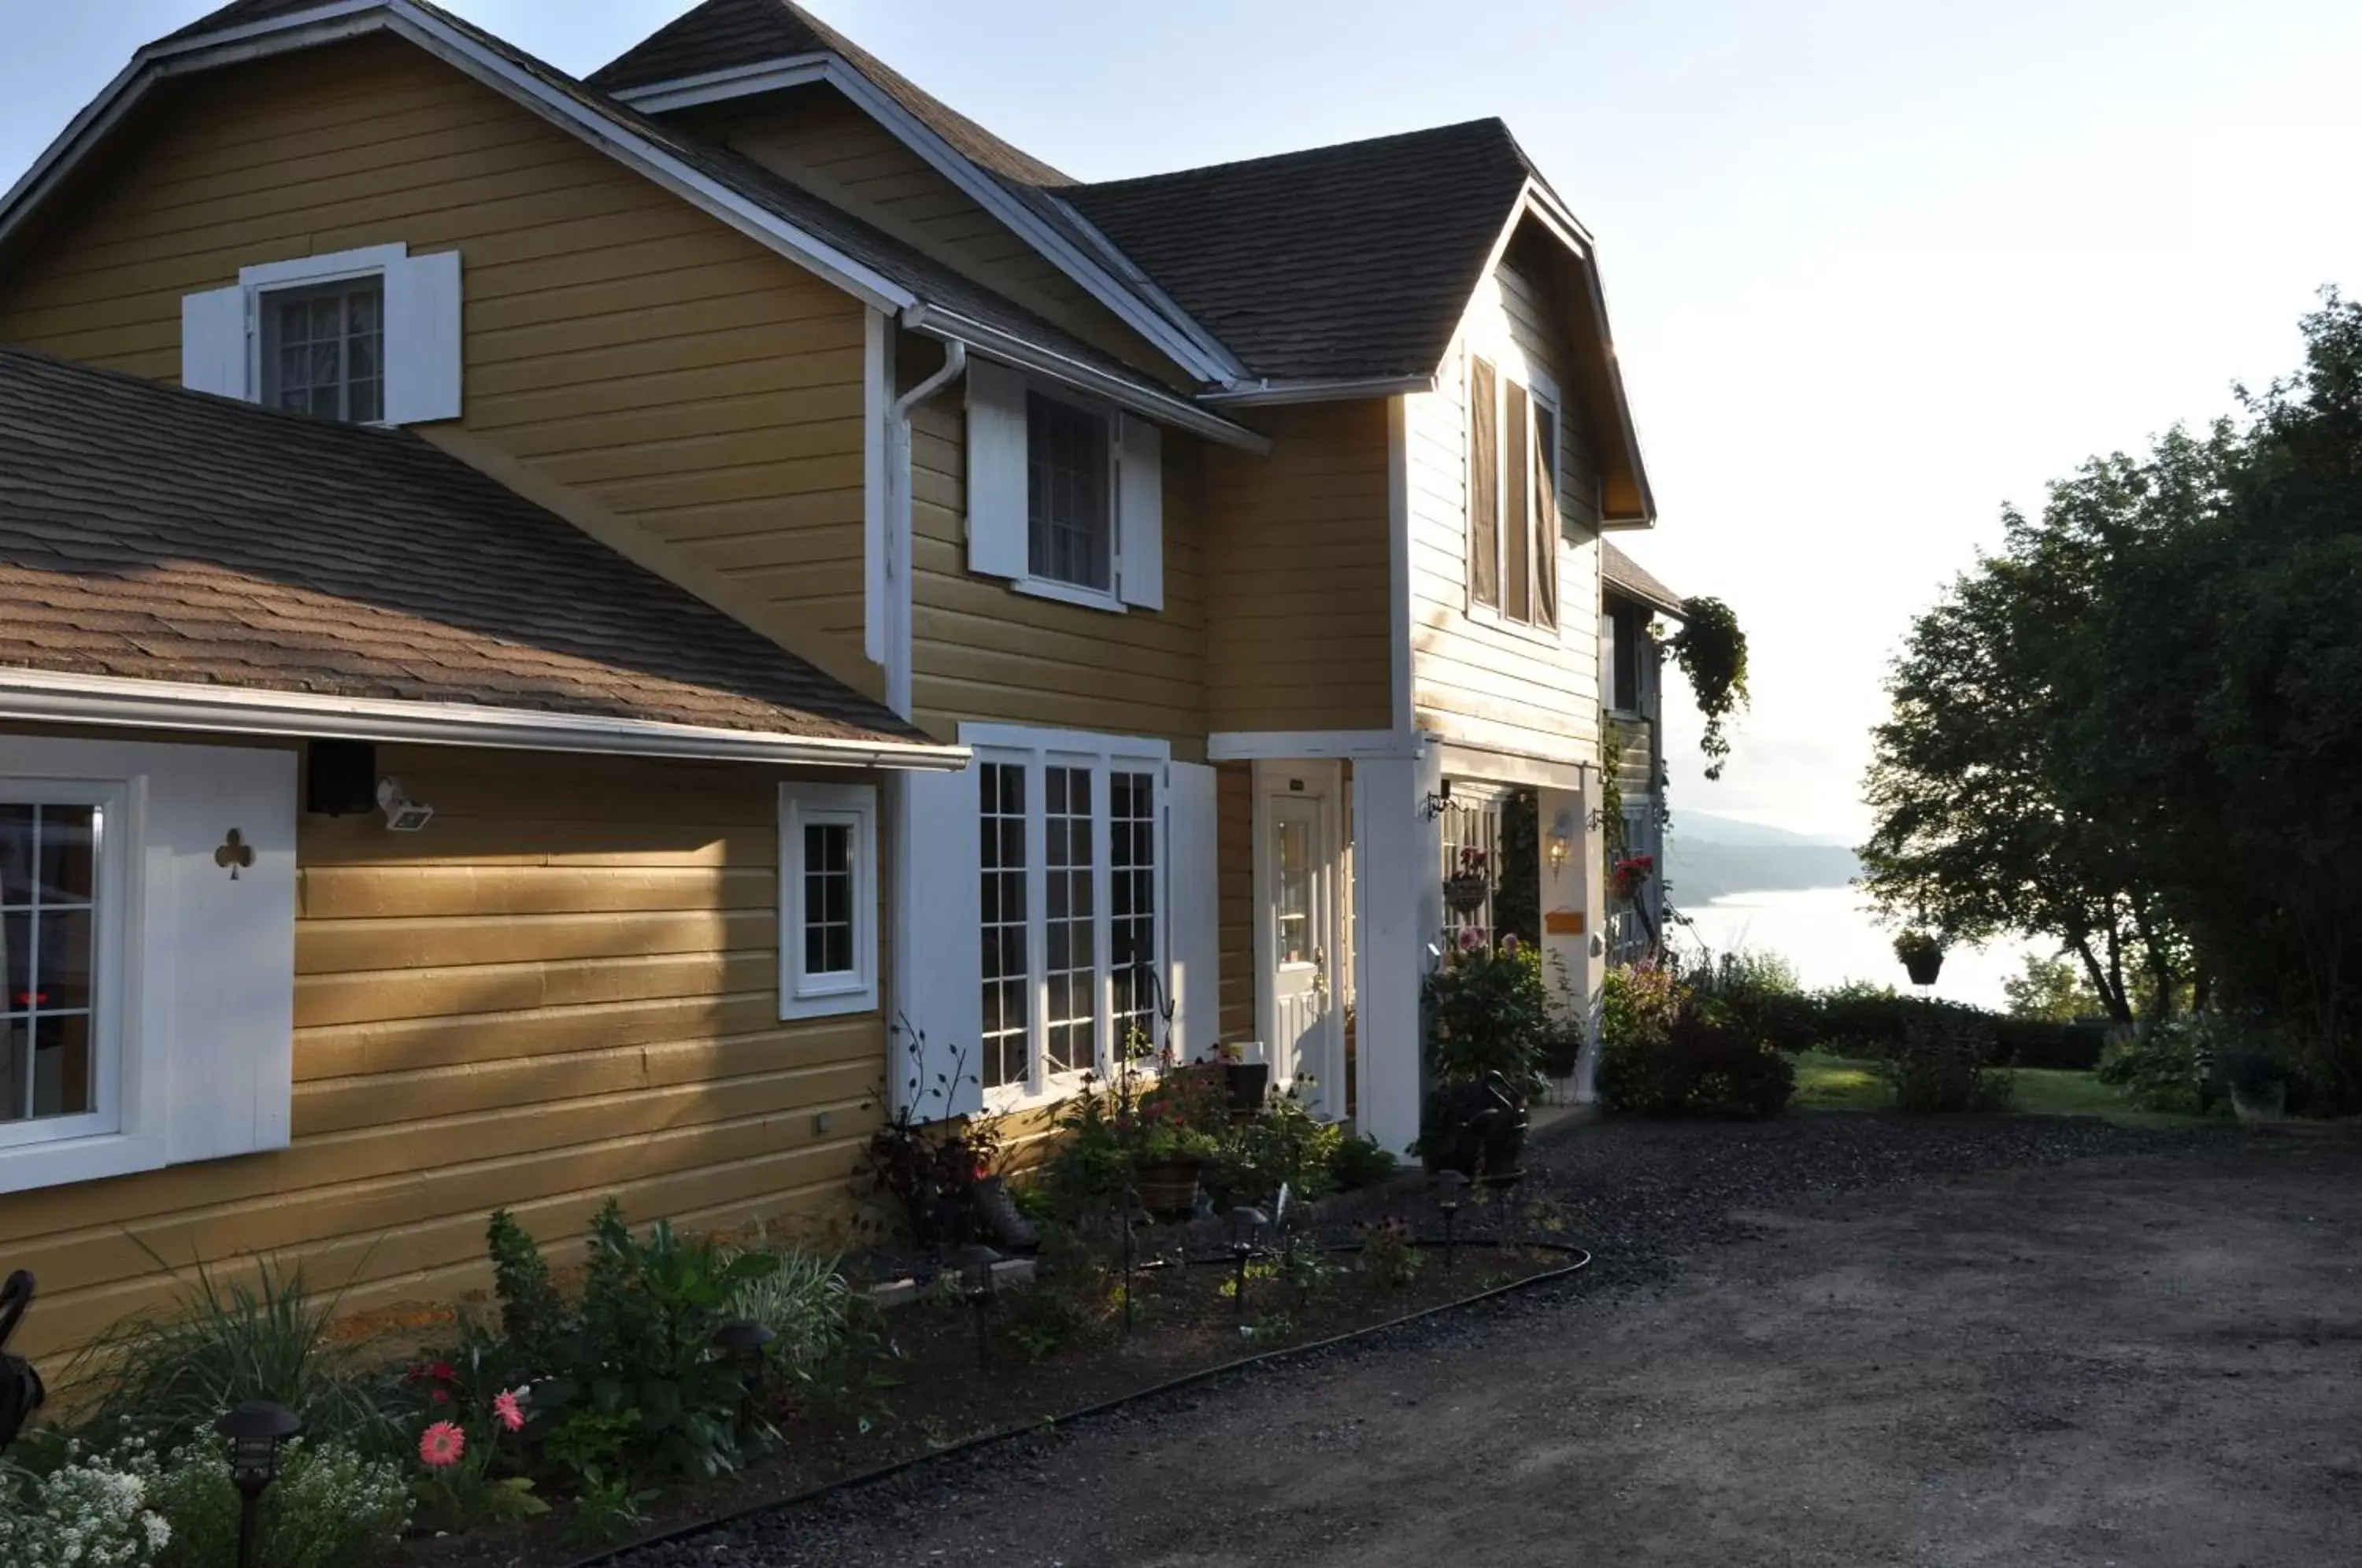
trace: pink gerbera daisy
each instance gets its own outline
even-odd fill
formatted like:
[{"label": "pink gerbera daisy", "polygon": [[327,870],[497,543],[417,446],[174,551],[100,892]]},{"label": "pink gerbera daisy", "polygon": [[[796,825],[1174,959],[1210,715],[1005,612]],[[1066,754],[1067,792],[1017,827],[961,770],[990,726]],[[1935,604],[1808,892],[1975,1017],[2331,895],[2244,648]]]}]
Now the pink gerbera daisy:
[{"label": "pink gerbera daisy", "polygon": [[419,1452],[422,1463],[434,1469],[446,1468],[458,1462],[465,1450],[465,1434],[458,1425],[447,1420],[434,1423],[426,1428],[420,1438]]},{"label": "pink gerbera daisy", "polygon": [[513,1392],[505,1390],[496,1394],[492,1402],[493,1412],[502,1423],[512,1432],[521,1430],[525,1420],[517,1395]]}]

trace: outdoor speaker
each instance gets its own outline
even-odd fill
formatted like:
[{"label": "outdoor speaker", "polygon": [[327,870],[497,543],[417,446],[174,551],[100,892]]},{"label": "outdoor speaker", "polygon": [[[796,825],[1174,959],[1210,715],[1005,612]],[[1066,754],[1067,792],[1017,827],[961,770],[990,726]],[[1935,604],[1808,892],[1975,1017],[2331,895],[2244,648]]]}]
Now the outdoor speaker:
[{"label": "outdoor speaker", "polygon": [[371,813],[377,810],[375,752],[372,743],[345,739],[318,739],[309,743],[305,805],[307,812],[334,816]]}]

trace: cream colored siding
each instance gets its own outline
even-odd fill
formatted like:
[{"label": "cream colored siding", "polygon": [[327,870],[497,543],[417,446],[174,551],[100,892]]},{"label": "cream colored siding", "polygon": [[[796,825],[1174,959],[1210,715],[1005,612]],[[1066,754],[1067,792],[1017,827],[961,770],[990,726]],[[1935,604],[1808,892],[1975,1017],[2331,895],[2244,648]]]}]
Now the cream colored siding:
[{"label": "cream colored siding", "polygon": [[[1576,408],[1564,341],[1541,297],[1522,274],[1506,265],[1477,297],[1445,361],[1437,391],[1406,398],[1414,693],[1418,727],[1465,743],[1559,759],[1589,757],[1596,742],[1598,710],[1596,465]],[[1487,609],[1471,613],[1467,578],[1467,363],[1472,352],[1495,361],[1505,379],[1524,379],[1524,367],[1542,370],[1557,386],[1562,403],[1558,632],[1507,624]]]},{"label": "cream colored siding", "polygon": [[442,1300],[484,1283],[483,1224],[493,1205],[512,1206],[546,1242],[579,1236],[592,1208],[612,1192],[633,1216],[714,1229],[840,1209],[887,1047],[879,1013],[786,1024],[778,1020],[776,771],[754,767],[389,746],[379,761],[437,810],[425,832],[394,835],[375,817],[300,819],[293,1141],[290,1148],[113,1180],[0,1196],[0,1257],[37,1273],[44,1297],[20,1347],[51,1358],[125,1313],[165,1299],[172,1284],[158,1264],[242,1267],[250,1253],[273,1253],[318,1286],[348,1287],[341,1309],[359,1312],[399,1299]]},{"label": "cream colored siding", "polygon": [[[965,532],[965,419],[957,388],[917,409],[913,418],[913,691],[916,720],[942,737],[954,738],[961,721],[988,721],[1164,738],[1181,760],[1202,759],[1206,731],[1205,579],[1196,442],[1171,431],[1163,434],[1164,608],[1114,613],[1015,592],[1004,580],[970,574]],[[931,344],[907,359],[899,381],[911,385],[941,361]]]},{"label": "cream colored siding", "polygon": [[1208,449],[1206,496],[1211,574],[1207,666],[1211,726],[1216,731],[1367,730],[1391,726],[1386,408],[1380,399],[1274,410],[1259,423],[1275,444],[1267,458],[1217,447]]},{"label": "cream colored siding", "polygon": [[624,521],[690,566],[719,574],[873,689],[862,663],[863,310],[857,301],[409,45],[376,39],[244,67],[164,88],[148,126],[108,162],[75,215],[0,259],[0,338],[171,381],[178,377],[181,296],[233,282],[243,265],[397,241],[418,252],[457,248],[463,255],[465,427]]},{"label": "cream colored siding", "polygon": [[1252,1040],[1259,1034],[1256,1009],[1257,966],[1254,944],[1253,826],[1253,769],[1248,762],[1219,764],[1217,781],[1218,935],[1220,982],[1220,1029],[1223,1042]]},{"label": "cream colored siding", "polygon": [[993,215],[832,84],[815,83],[735,104],[691,111],[683,118],[701,135],[725,142],[743,155],[1138,368],[1185,386],[1169,361],[1015,229]]}]

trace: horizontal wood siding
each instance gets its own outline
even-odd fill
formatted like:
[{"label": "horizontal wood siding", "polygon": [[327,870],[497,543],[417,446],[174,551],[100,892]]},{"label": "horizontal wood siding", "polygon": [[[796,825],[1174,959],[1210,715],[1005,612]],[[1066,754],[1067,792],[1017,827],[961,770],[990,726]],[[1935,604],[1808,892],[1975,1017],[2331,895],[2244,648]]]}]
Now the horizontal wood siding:
[{"label": "horizontal wood siding", "polygon": [[1209,569],[1207,676],[1210,727],[1217,731],[1370,730],[1392,725],[1390,640],[1386,406],[1381,399],[1274,409],[1257,422],[1275,443],[1267,458],[1220,447],[1207,450],[1205,496]]},{"label": "horizontal wood siding", "polygon": [[1218,907],[1220,970],[1220,1032],[1224,1042],[1248,1041],[1257,1036],[1253,852],[1253,766],[1245,762],[1217,765]]},{"label": "horizontal wood siding", "polygon": [[1126,362],[1180,387],[1186,384],[1164,356],[1012,227],[987,209],[830,83],[812,83],[746,101],[688,111],[683,122],[963,274],[991,288]]},{"label": "horizontal wood siding", "polygon": [[437,810],[425,832],[394,835],[375,817],[300,819],[293,1141],[289,1149],[0,1198],[0,1258],[35,1272],[43,1290],[19,1347],[52,1358],[122,1315],[168,1299],[174,1268],[242,1266],[250,1254],[273,1254],[358,1313],[398,1300],[443,1301],[484,1284],[483,1224],[491,1207],[511,1206],[546,1244],[578,1239],[592,1209],[613,1192],[633,1218],[733,1229],[756,1215],[817,1224],[847,1201],[854,1149],[876,1121],[867,1102],[886,1060],[882,1015],[781,1023],[777,997],[777,771],[754,767],[387,746],[379,761]]},{"label": "horizontal wood siding", "polygon": [[[1448,355],[1437,390],[1406,398],[1415,706],[1418,726],[1456,741],[1565,761],[1595,756],[1599,709],[1596,464],[1577,410],[1567,349],[1544,299],[1519,272],[1505,265],[1476,302]],[[1470,611],[1467,540],[1468,359],[1474,352],[1496,362],[1505,378],[1519,379],[1520,365],[1543,369],[1558,382],[1562,400],[1562,471],[1558,635],[1504,623],[1488,610]]]},{"label": "horizontal wood siding", "polygon": [[181,296],[234,282],[240,266],[399,240],[417,252],[458,248],[463,256],[464,426],[769,607],[778,624],[831,645],[833,668],[860,661],[863,611],[863,311],[856,300],[408,44],[380,38],[226,70],[161,89],[146,127],[75,198],[80,213],[0,261],[0,338],[170,381],[179,375]]},{"label": "horizontal wood siding", "polygon": [[[1167,429],[1163,435],[1164,608],[1115,613],[1019,593],[1002,580],[969,573],[966,538],[965,403],[956,387],[915,410],[913,417],[913,690],[916,720],[940,736],[954,739],[961,721],[988,721],[1164,738],[1180,760],[1202,760],[1207,730],[1205,593],[1198,442]],[[911,345],[897,384],[913,385],[942,362],[933,345]]]}]

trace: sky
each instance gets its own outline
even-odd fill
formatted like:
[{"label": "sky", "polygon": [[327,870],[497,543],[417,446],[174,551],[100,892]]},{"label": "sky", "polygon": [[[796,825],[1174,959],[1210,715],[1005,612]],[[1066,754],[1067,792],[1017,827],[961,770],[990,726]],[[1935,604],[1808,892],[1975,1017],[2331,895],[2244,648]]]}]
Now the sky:
[{"label": "sky", "polygon": [[[1673,807],[1739,816],[1853,842],[1867,829],[1859,792],[1886,667],[1915,613],[1999,537],[2003,503],[2030,508],[2082,458],[2232,411],[2234,381],[2259,385],[2295,364],[2298,319],[2325,283],[2362,289],[2362,216],[2349,158],[2361,140],[2362,7],[2345,0],[1987,0],[1974,6],[1902,0],[1701,0],[1686,4],[1220,0],[1155,6],[1071,0],[812,0],[817,13],[955,106],[1077,178],[1115,178],[1499,114],[1597,241],[1616,341],[1661,514],[1656,528],[1620,542],[1678,591],[1729,602],[1750,637],[1752,701],[1722,781],[1699,776],[1694,715],[1670,693]],[[196,0],[0,1],[0,186],[19,171],[138,47],[211,8]],[[586,72],[687,6],[687,0],[444,0],[447,7],[573,72]]]}]

